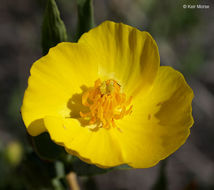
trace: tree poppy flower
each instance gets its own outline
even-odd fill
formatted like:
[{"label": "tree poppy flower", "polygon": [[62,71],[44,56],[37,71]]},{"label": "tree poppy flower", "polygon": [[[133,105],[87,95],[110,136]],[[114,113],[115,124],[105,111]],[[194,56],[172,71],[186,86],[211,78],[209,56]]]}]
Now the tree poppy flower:
[{"label": "tree poppy flower", "polygon": [[30,73],[27,90],[25,91],[21,113],[28,132],[31,136],[36,136],[44,132],[48,132],[52,140],[59,145],[63,146],[67,152],[78,157],[84,161],[105,168],[125,164],[135,168],[145,168],[153,166],[177,150],[186,140],[190,133],[190,128],[193,124],[192,109],[191,104],[193,97],[193,92],[186,82],[182,74],[169,66],[160,66],[160,59],[156,43],[149,33],[145,32],[124,24],[107,21],[97,27],[82,35],[77,43],[63,42],[50,49],[49,53],[33,64]]}]

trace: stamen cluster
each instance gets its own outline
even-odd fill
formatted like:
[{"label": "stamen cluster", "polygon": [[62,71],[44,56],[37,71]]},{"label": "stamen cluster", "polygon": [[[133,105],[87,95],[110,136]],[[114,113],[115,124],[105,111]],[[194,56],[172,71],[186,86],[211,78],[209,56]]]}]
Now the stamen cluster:
[{"label": "stamen cluster", "polygon": [[[89,120],[89,124],[93,129],[99,127],[108,128],[113,127],[117,127],[115,123],[115,120],[117,120],[121,119],[132,112],[132,107],[134,106],[130,105],[132,98],[131,96],[127,101],[125,93],[121,93],[121,88],[119,84],[114,80],[111,79],[103,82],[99,79],[95,81],[95,85],[83,94],[82,99],[82,104],[90,109],[88,113],[84,113],[80,112],[81,117]],[[128,105],[129,106],[129,108],[127,110]]]}]

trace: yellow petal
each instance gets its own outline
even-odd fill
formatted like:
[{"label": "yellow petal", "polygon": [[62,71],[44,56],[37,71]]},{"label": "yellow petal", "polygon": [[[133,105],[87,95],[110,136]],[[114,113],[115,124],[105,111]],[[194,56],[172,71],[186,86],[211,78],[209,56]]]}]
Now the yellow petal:
[{"label": "yellow petal", "polygon": [[99,65],[99,75],[102,80],[114,79],[119,82],[119,83],[128,95],[135,95],[140,89],[145,91],[150,87],[153,82],[158,70],[160,61],[159,58],[158,48],[155,42],[149,33],[140,31],[130,26],[120,23],[115,23],[110,21],[106,21],[97,27],[93,29],[86,33],[80,38],[79,43],[89,44],[96,53],[100,60]]},{"label": "yellow petal", "polygon": [[93,131],[86,127],[82,127],[79,122],[75,119],[65,119],[51,116],[47,116],[44,120],[47,129],[53,141],[58,144],[64,146],[69,153],[77,156],[84,161],[95,164],[100,167],[110,167],[122,164],[123,163],[123,158],[121,152],[121,146],[118,142],[115,135],[113,130],[107,130],[102,128],[96,131]]},{"label": "yellow petal", "polygon": [[120,138],[125,153],[125,159],[129,161],[129,165],[136,168],[142,168],[151,167],[177,150],[185,142],[188,137],[190,132],[189,128],[193,125],[192,111],[191,104],[193,96],[193,92],[186,82],[182,74],[169,67],[160,67],[158,74],[151,90],[146,96],[139,96],[134,100],[133,114],[129,117],[127,117],[120,121],[118,123],[123,132],[118,134],[118,138]]},{"label": "yellow petal", "polygon": [[21,110],[22,116],[29,133],[34,136],[40,134],[46,130],[44,126],[43,118],[47,115],[51,115],[56,116],[60,115],[66,117],[70,116],[71,109],[69,109],[69,101],[77,95],[82,93],[83,90],[80,88],[86,88],[92,86],[94,82],[98,77],[97,70],[97,60],[92,51],[92,50],[83,44],[69,43],[59,43],[56,47],[50,49],[49,53],[34,63],[31,69],[31,76],[29,77],[27,90],[25,92],[23,103]]}]

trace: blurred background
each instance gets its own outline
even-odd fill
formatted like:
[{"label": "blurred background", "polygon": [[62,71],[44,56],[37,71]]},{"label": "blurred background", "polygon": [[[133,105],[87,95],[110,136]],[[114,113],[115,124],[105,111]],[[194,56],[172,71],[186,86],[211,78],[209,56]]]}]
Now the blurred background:
[{"label": "blurred background", "polygon": [[[209,190],[214,189],[214,0],[197,1],[145,0],[94,0],[95,24],[99,24],[105,20],[111,20],[128,24],[151,33],[158,45],[162,65],[169,65],[183,73],[195,94],[193,102],[193,114],[195,122],[188,140],[181,148],[167,159],[167,164],[161,164],[149,169],[114,170],[104,174],[95,176],[78,178],[81,189],[114,190],[142,190],[157,189],[157,182],[160,178],[160,173],[164,172],[165,178],[163,182],[167,184],[167,190]],[[41,41],[41,28],[45,4],[45,0],[0,0],[0,7],[0,127],[0,189],[38,189],[42,179],[47,184],[49,175],[46,169],[50,166],[48,162],[41,161],[31,148],[26,131],[21,119],[20,110],[24,91],[27,86],[27,80],[32,63],[42,56]],[[66,26],[70,41],[74,40],[77,27],[77,8],[75,0],[57,0],[57,4],[61,13],[61,17]],[[186,9],[182,7],[189,4],[204,4],[209,5],[208,9]],[[25,158],[30,155],[31,160]]]}]

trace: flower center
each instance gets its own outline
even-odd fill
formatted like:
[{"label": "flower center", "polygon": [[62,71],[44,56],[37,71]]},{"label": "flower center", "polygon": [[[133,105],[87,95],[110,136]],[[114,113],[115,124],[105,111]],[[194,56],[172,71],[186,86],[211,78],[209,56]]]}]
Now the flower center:
[{"label": "flower center", "polygon": [[103,82],[99,79],[95,81],[95,85],[84,93],[82,96],[82,104],[90,109],[88,113],[84,113],[80,112],[81,117],[89,120],[89,126],[90,124],[92,129],[99,127],[108,128],[113,127],[117,127],[115,123],[115,120],[117,120],[121,119],[132,112],[132,107],[134,106],[129,106],[131,102],[132,98],[131,96],[127,101],[125,93],[121,93],[121,88],[120,86],[115,80],[111,79]]}]

